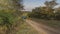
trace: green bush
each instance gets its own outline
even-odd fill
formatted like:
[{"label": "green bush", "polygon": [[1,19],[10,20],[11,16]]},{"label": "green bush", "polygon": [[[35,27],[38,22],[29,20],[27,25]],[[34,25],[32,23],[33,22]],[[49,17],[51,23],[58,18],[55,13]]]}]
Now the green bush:
[{"label": "green bush", "polygon": [[[21,19],[19,18],[20,16],[18,17],[14,15],[14,16],[12,12],[5,12],[5,11],[0,11],[0,25],[1,27],[6,26],[7,27],[7,30],[6,31],[5,34],[10,34],[10,33],[13,34],[11,33],[13,30],[12,29],[14,29],[15,27],[17,27],[18,24],[20,25]],[[19,23],[18,23],[19,22]],[[14,31],[15,31],[15,30]]]}]

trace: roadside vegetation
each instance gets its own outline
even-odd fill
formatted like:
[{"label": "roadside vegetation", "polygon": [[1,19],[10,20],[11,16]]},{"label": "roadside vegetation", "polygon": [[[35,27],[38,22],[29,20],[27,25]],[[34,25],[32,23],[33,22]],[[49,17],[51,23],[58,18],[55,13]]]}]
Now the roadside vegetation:
[{"label": "roadside vegetation", "polygon": [[[23,7],[22,8],[22,3],[20,3],[23,1],[21,0],[0,0],[0,34],[16,34],[16,32],[20,29],[16,29],[19,27],[17,26],[21,26],[20,25],[23,21],[21,18],[22,13],[21,13],[20,9],[21,11]],[[22,1],[20,2],[17,1]]]},{"label": "roadside vegetation", "polygon": [[43,4],[45,4],[45,6],[36,7],[35,9],[32,9],[32,11],[28,16],[32,18],[38,18],[48,20],[53,20],[51,19],[56,20],[60,20],[60,7],[55,8],[55,6],[59,5],[56,1],[58,0],[53,0],[51,1],[47,1]]},{"label": "roadside vegetation", "polygon": [[[32,10],[33,11],[28,14],[29,18],[30,18],[36,21],[38,21],[46,25],[50,26],[55,28],[60,29],[60,7],[55,8],[56,6],[59,5],[59,4],[56,2],[57,0],[47,1],[44,3],[45,4],[45,6],[36,7],[36,8]],[[33,18],[34,18],[34,19]]]}]

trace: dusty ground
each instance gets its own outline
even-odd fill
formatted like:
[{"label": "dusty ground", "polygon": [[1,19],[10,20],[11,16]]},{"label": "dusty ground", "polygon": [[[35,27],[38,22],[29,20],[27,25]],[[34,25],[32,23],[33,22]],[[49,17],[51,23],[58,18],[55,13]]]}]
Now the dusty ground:
[{"label": "dusty ground", "polygon": [[37,22],[27,19],[26,22],[39,32],[39,34],[60,34],[60,31],[56,30],[53,28],[46,26],[42,24],[38,24]]}]

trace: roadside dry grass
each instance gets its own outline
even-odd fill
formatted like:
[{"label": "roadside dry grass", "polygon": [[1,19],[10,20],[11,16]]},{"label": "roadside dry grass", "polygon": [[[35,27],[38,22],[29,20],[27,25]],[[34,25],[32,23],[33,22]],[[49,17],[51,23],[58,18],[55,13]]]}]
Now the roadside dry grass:
[{"label": "roadside dry grass", "polygon": [[29,25],[27,23],[23,23],[22,25],[21,23],[20,29],[21,30],[16,33],[18,34],[38,34],[38,32]]}]

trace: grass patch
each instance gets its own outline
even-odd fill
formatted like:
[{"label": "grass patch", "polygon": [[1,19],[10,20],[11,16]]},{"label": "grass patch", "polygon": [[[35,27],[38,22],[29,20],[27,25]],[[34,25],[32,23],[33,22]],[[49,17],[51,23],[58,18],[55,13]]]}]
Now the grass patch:
[{"label": "grass patch", "polygon": [[21,30],[16,33],[18,34],[38,34],[38,32],[29,25],[27,23],[23,23],[22,25],[21,23],[20,29]]}]

